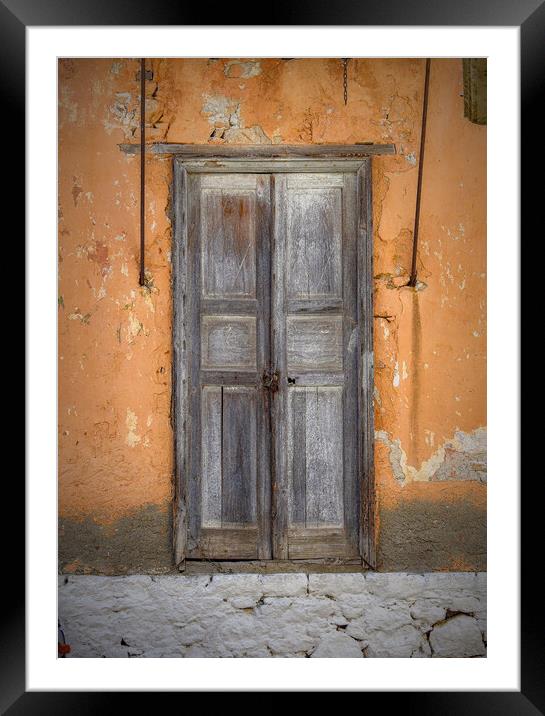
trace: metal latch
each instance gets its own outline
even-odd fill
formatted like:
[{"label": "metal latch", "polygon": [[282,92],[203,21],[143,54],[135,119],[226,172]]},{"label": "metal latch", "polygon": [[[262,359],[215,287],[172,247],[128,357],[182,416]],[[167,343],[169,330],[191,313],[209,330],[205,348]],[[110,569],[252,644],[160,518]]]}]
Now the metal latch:
[{"label": "metal latch", "polygon": [[266,370],[265,370],[263,374],[263,387],[270,389],[272,393],[277,392],[279,387],[279,373],[276,369],[272,374]]}]

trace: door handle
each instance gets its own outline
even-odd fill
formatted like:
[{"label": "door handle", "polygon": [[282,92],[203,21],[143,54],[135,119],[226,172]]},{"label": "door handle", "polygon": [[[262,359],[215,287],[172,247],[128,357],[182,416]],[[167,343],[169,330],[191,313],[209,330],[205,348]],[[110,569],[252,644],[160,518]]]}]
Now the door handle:
[{"label": "door handle", "polygon": [[269,389],[273,393],[277,392],[279,388],[279,382],[280,376],[278,370],[271,373],[265,370],[263,374],[263,387]]}]

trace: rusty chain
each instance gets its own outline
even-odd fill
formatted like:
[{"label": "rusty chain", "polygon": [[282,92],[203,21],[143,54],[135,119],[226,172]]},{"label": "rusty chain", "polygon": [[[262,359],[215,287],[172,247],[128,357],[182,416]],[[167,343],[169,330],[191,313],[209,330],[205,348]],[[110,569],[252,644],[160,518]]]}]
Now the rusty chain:
[{"label": "rusty chain", "polygon": [[348,95],[348,85],[347,70],[348,66],[349,58],[343,58],[342,62],[343,64],[343,78],[344,100],[344,104],[347,105]]}]

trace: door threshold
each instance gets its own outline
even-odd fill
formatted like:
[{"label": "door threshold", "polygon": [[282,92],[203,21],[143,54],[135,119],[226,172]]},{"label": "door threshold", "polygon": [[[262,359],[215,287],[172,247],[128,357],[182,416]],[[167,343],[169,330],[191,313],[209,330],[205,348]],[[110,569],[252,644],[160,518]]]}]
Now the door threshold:
[{"label": "door threshold", "polygon": [[254,573],[270,574],[277,573],[343,573],[366,572],[370,569],[358,559],[343,559],[323,558],[325,559],[299,560],[268,560],[234,561],[189,559],[185,560],[183,572],[187,575],[216,574]]}]

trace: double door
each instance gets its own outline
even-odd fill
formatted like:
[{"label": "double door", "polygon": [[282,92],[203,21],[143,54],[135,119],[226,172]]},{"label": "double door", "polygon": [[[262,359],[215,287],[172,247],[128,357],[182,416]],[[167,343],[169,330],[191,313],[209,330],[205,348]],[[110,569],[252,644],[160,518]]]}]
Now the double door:
[{"label": "double door", "polygon": [[185,176],[183,253],[186,284],[178,308],[184,319],[183,348],[177,355],[185,364],[176,368],[184,383],[183,424],[176,426],[184,454],[183,487],[185,511],[185,558],[224,560],[350,558],[359,557],[360,509],[360,424],[358,411],[360,338],[359,322],[371,319],[358,314],[358,205],[357,176],[352,172],[292,172],[288,173],[193,173]]}]

